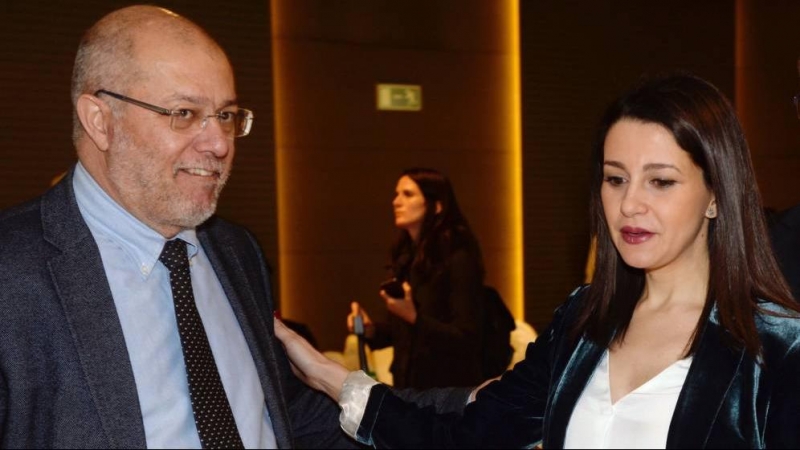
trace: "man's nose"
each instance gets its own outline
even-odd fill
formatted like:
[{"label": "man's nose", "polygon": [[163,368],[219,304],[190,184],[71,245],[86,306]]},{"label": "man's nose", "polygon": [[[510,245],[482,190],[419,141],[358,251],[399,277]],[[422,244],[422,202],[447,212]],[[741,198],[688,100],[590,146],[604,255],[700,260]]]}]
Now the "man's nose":
[{"label": "man's nose", "polygon": [[198,137],[198,150],[212,153],[219,158],[224,158],[233,147],[233,134],[225,130],[219,121],[217,115],[210,115],[205,117],[201,125],[201,131]]}]

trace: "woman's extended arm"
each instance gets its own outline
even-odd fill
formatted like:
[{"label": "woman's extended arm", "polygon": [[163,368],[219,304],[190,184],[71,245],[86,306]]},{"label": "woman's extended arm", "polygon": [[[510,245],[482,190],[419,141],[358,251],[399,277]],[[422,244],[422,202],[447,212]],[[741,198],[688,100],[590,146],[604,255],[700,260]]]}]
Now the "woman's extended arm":
[{"label": "woman's extended arm", "polygon": [[304,339],[285,326],[280,320],[275,319],[275,334],[283,344],[291,361],[292,370],[298,378],[311,387],[323,392],[338,402],[344,382],[350,372],[344,367],[318,352]]},{"label": "woman's extended arm", "polygon": [[[567,352],[560,358],[566,362],[570,350],[563,346],[565,305],[556,312],[552,325],[528,348],[525,360],[498,380],[482,389],[476,400],[465,409],[463,414],[443,414],[434,406],[424,407],[411,401],[399,398],[387,386],[376,383],[361,372],[350,373],[343,367],[320,354],[301,338],[276,320],[275,327],[276,335],[284,344],[296,375],[312,387],[322,391],[340,403],[344,411],[342,425],[346,432],[363,443],[392,448],[425,448],[438,447],[461,448],[492,447],[516,448],[531,447],[542,439],[545,413],[554,376],[561,377],[560,371],[554,368],[557,352]],[[357,414],[352,414],[352,419],[347,420],[347,406],[354,391],[361,401]],[[372,384],[363,383],[366,377]]]}]

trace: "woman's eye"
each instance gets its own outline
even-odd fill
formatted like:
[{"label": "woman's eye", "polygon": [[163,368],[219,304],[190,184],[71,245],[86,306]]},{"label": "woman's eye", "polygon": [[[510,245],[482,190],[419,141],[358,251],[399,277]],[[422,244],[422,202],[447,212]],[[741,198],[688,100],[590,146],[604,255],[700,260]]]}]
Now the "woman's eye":
[{"label": "woman's eye", "polygon": [[659,188],[667,188],[673,186],[676,182],[675,180],[665,179],[654,179],[650,182],[654,185]]},{"label": "woman's eye", "polygon": [[621,177],[617,176],[606,176],[603,180],[613,186],[618,186],[624,183],[625,180]]}]

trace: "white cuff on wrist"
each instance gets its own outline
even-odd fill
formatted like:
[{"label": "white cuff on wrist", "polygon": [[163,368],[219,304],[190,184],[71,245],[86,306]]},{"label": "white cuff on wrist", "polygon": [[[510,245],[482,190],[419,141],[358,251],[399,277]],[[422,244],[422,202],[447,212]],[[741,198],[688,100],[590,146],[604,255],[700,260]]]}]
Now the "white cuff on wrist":
[{"label": "white cuff on wrist", "polygon": [[367,375],[362,371],[354,371],[348,375],[343,384],[339,399],[339,404],[342,410],[340,414],[340,424],[342,429],[350,436],[355,438],[366,408],[371,390],[378,382]]}]

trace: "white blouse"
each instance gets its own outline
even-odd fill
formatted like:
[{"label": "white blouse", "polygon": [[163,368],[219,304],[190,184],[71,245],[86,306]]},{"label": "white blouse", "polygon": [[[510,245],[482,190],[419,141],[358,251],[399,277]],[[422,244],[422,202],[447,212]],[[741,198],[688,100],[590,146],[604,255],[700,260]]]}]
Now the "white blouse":
[{"label": "white blouse", "polygon": [[691,363],[692,357],[677,361],[648,381],[614,403],[611,402],[609,373],[609,357],[606,351],[575,406],[567,428],[564,448],[665,448],[671,420]]}]

